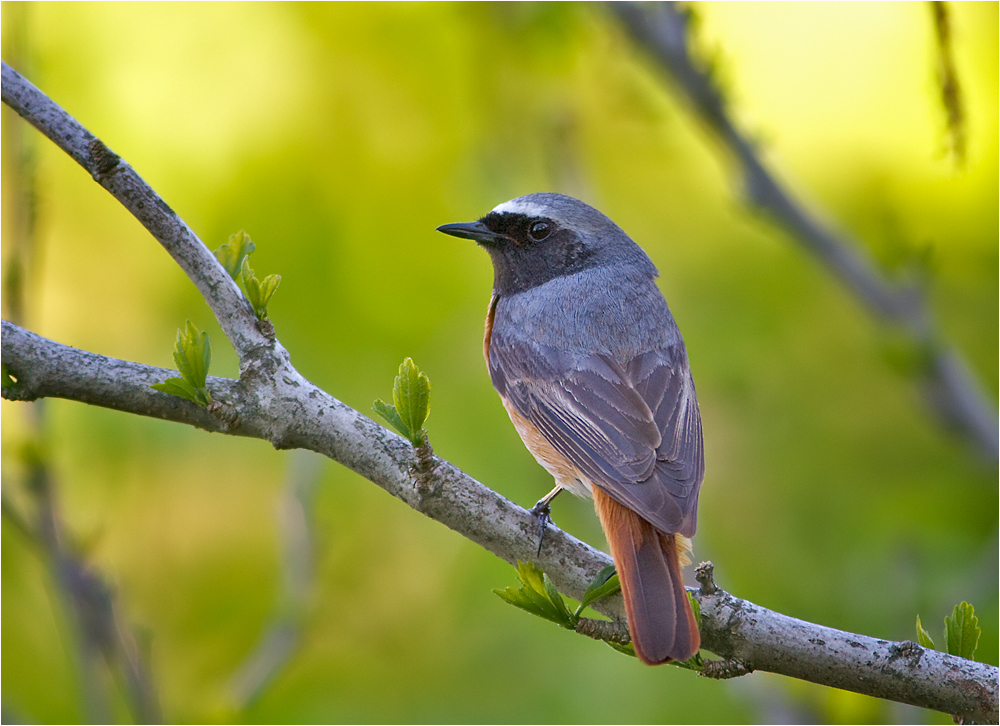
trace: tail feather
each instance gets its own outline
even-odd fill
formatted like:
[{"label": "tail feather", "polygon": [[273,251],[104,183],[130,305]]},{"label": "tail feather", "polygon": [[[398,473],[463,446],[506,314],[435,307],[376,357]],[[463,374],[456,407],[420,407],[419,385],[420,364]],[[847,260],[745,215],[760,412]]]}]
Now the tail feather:
[{"label": "tail feather", "polygon": [[634,512],[616,501],[595,486],[593,490],[595,505],[609,543],[621,583],[631,637],[637,656],[646,664],[654,665],[674,660],[687,660],[697,652],[700,646],[700,636],[682,580],[680,559],[690,543],[677,541],[677,535],[660,532]]}]

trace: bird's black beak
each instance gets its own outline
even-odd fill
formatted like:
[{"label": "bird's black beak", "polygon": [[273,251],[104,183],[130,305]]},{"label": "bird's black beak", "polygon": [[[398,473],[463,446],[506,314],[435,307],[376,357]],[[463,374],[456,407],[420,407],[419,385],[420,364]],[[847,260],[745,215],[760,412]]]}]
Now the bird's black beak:
[{"label": "bird's black beak", "polygon": [[456,237],[473,240],[481,244],[487,244],[496,243],[504,239],[503,236],[489,229],[486,225],[478,221],[471,223],[455,223],[442,225],[437,228],[437,231]]}]

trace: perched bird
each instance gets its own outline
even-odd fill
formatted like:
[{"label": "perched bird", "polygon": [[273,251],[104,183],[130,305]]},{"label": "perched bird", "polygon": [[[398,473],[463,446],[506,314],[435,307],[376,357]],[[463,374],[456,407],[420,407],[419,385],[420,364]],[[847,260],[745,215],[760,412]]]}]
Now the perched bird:
[{"label": "perched bird", "polygon": [[688,659],[699,650],[700,636],[680,574],[696,527],[697,500],[704,472],[701,420],[684,343],[665,300],[654,281],[659,273],[645,252],[605,215],[581,201],[559,194],[537,192],[501,204],[476,222],[442,225],[439,232],[475,241],[489,253],[496,273],[485,326],[484,351],[492,381],[518,433],[538,462],[555,478],[556,488],[536,504],[535,513],[547,513],[548,502],[562,489],[593,498],[619,575],[633,644],[638,657],[648,665]]}]

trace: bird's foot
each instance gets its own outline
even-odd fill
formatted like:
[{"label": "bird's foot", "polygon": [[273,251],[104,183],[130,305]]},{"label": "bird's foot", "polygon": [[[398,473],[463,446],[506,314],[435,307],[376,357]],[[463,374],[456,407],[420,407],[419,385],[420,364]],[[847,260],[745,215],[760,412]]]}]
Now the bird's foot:
[{"label": "bird's foot", "polygon": [[537,502],[529,511],[538,521],[538,543],[536,556],[540,554],[546,531],[548,525],[553,524],[550,512],[550,497],[545,497]]}]

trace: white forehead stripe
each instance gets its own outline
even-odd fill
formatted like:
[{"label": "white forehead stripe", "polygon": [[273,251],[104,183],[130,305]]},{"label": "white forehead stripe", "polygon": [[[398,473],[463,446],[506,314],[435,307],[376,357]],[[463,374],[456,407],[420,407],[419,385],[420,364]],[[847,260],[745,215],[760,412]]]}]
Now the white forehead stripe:
[{"label": "white forehead stripe", "polygon": [[522,214],[531,217],[539,216],[543,217],[551,215],[551,210],[546,210],[543,206],[529,202],[526,202],[518,199],[514,199],[503,203],[494,208],[492,211],[501,214],[505,213]]}]

